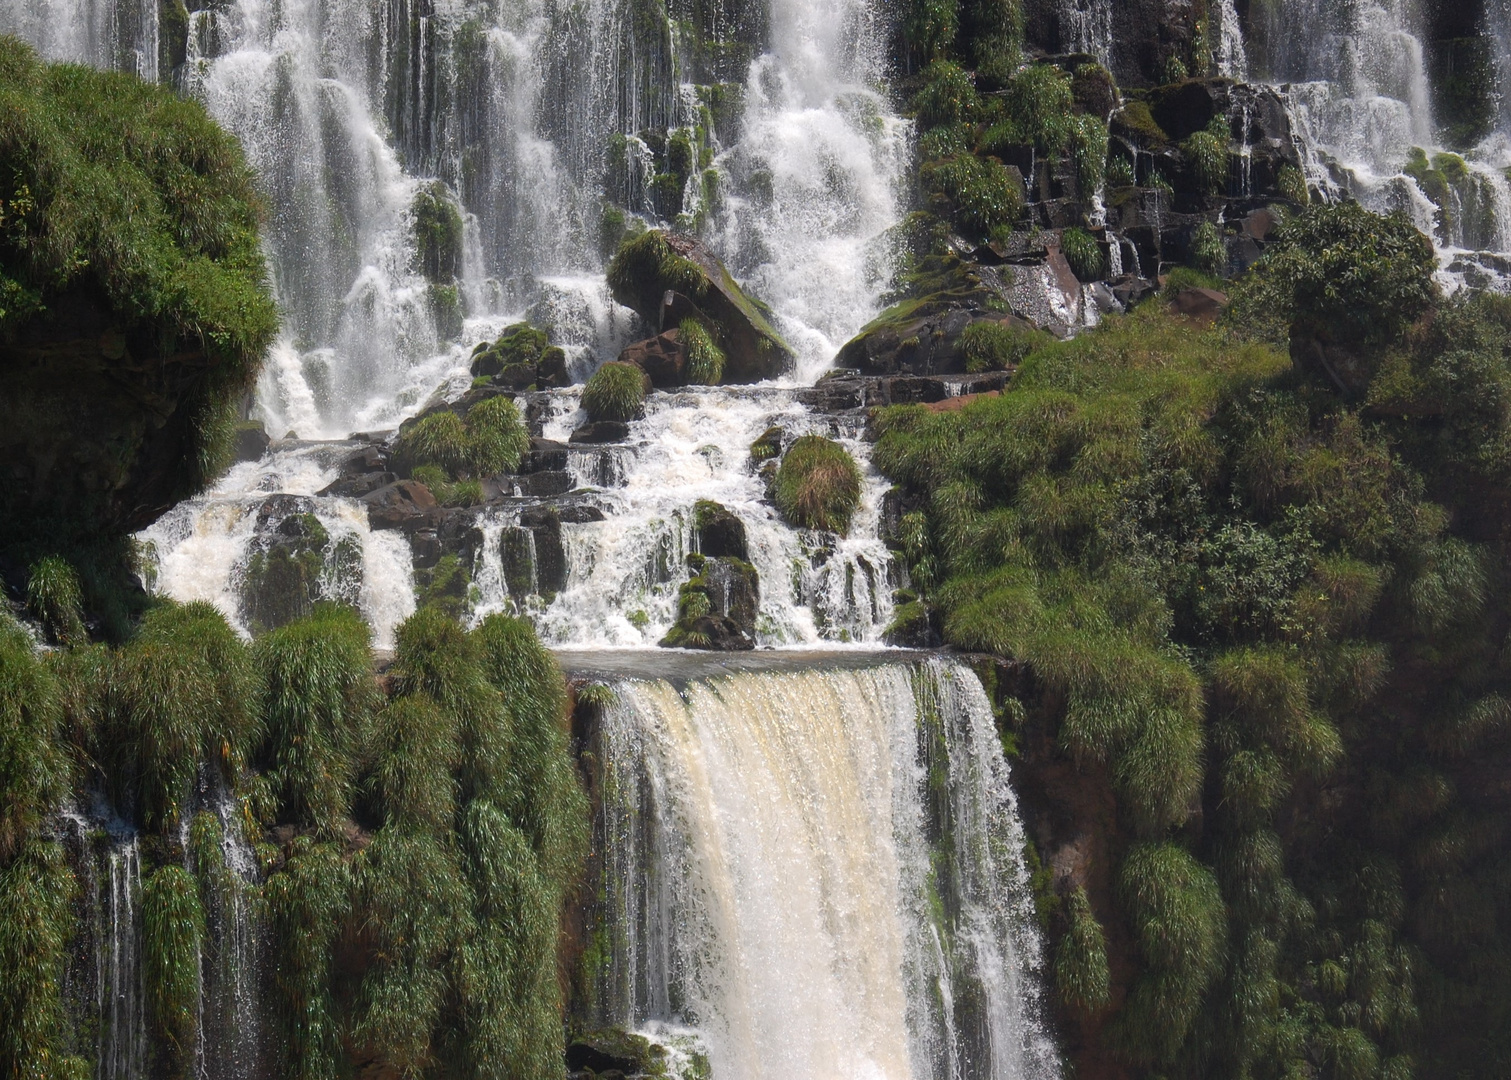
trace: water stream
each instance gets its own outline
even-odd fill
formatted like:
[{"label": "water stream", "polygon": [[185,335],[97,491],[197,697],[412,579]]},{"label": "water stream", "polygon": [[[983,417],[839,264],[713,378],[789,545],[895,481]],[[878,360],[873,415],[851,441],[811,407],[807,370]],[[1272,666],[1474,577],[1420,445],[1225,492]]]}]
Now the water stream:
[{"label": "water stream", "polygon": [[602,972],[601,1020],[636,1026],[664,1039],[694,1038],[720,1078],[837,1077],[846,1080],[1004,1078],[1047,1080],[1059,1074],[1054,1047],[1041,1022],[1031,975],[1041,956],[1014,800],[989,706],[975,676],[960,663],[931,660],[860,668],[738,674],[684,681],[619,679],[599,732],[604,772],[605,905],[614,961]]}]

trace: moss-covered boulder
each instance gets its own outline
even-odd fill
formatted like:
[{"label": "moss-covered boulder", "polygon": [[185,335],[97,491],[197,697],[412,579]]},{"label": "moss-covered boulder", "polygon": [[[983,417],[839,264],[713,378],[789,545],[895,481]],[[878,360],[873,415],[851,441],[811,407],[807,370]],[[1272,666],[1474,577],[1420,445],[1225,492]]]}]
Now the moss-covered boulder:
[{"label": "moss-covered boulder", "polygon": [[789,370],[795,358],[792,350],[771,325],[769,309],[743,291],[717,257],[699,240],[675,233],[653,229],[624,242],[609,266],[608,278],[615,300],[635,310],[655,330],[669,330],[692,318],[709,329],[725,359],[720,380],[726,383],[748,383],[776,377]]},{"label": "moss-covered boulder", "polygon": [[528,323],[518,323],[507,328],[496,342],[481,342],[473,351],[470,368],[475,380],[484,380],[489,384],[513,390],[544,389],[569,385],[565,351],[560,346],[552,346],[545,331],[533,327]]},{"label": "moss-covered boulder", "polygon": [[860,502],[861,476],[855,461],[841,445],[822,436],[808,435],[797,439],[784,455],[775,478],[774,495],[777,506],[785,518],[795,526],[844,534],[848,531],[851,519]]},{"label": "moss-covered boulder", "polygon": [[0,384],[0,546],[39,528],[91,536],[139,529],[217,476],[233,458],[238,406],[253,383],[278,323],[258,234],[261,199],[238,144],[195,103],[129,76],[45,63],[14,38],[0,38]]},{"label": "moss-covered boulder", "polygon": [[694,576],[680,588],[677,622],[659,644],[663,647],[673,647],[727,651],[754,649],[757,618],[759,614],[759,576],[754,566],[739,557],[692,554],[688,560]]}]

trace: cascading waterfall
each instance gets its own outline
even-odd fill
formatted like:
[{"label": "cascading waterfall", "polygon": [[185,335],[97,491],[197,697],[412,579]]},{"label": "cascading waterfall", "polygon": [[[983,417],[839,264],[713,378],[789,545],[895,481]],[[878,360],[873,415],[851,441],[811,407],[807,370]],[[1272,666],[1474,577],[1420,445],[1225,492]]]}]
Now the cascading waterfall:
[{"label": "cascading waterfall", "polygon": [[[1439,160],[1432,110],[1432,92],[1424,46],[1423,11],[1409,0],[1364,0],[1352,5],[1319,0],[1284,0],[1264,8],[1265,77],[1283,86],[1311,184],[1327,193],[1347,193],[1377,211],[1402,210],[1440,247],[1444,284],[1451,288],[1467,281],[1475,285],[1505,287],[1494,254],[1511,250],[1511,188],[1504,173],[1511,160],[1506,125],[1461,159]],[[1489,6],[1492,26],[1506,14],[1497,0]]]},{"label": "cascading waterfall", "polygon": [[1113,43],[1112,19],[1113,15],[1112,0],[1060,0],[1059,10],[1061,45],[1066,50],[1094,55],[1104,66],[1110,63]]},{"label": "cascading waterfall", "polygon": [[1059,1074],[1053,1045],[1039,1019],[1036,974],[1041,956],[1014,800],[988,702],[976,677],[958,661],[934,660],[857,669],[731,675],[706,681],[618,681],[598,734],[604,773],[605,906],[613,957],[602,971],[601,1020],[644,1028],[676,1046],[680,1037],[705,1050],[714,1076],[730,1078],[817,1076],[879,1080],[1049,1080]]}]

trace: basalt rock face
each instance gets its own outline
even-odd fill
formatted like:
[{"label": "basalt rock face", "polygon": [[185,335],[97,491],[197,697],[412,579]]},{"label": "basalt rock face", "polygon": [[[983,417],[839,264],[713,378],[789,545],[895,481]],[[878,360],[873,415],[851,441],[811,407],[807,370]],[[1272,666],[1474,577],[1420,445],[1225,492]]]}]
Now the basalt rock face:
[{"label": "basalt rock face", "polygon": [[1116,0],[1108,5],[1110,19],[1105,27],[1096,27],[1091,3],[1072,4],[1059,0],[1029,0],[1025,5],[1025,29],[1028,45],[1052,54],[1078,53],[1095,43],[1087,38],[1105,33],[1110,51],[1110,69],[1120,85],[1132,87],[1150,86],[1160,81],[1169,57],[1178,57],[1185,63],[1191,55],[1204,4],[1197,0]]},{"label": "basalt rock face", "polygon": [[21,515],[67,513],[99,530],[125,532],[145,527],[190,492],[189,462],[200,439],[196,428],[206,404],[205,385],[213,365],[204,352],[187,348],[164,355],[157,328],[124,322],[94,289],[76,288],[50,302],[50,315],[32,320],[0,345],[0,494],[0,512]]}]

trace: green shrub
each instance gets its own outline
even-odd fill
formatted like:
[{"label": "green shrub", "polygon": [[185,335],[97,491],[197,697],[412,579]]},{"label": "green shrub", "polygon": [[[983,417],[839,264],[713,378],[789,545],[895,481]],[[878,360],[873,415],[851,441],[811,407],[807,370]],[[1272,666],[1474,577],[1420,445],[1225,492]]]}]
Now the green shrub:
[{"label": "green shrub", "polygon": [[944,199],[950,206],[953,218],[960,227],[982,236],[988,236],[1001,227],[1009,227],[1022,216],[1024,209],[1024,194],[1005,167],[995,159],[963,154],[955,157],[928,163],[920,170],[920,180],[926,189]]},{"label": "green shrub", "polygon": [[336,1075],[343,1060],[342,1033],[334,992],[334,948],[350,914],[350,872],[336,843],[316,843],[310,836],[296,837],[279,871],[269,876],[260,889],[274,962],[271,966],[272,1017],[282,1036],[278,1046],[283,1065],[279,1074],[294,1080],[327,1080]]},{"label": "green shrub", "polygon": [[471,457],[471,449],[467,429],[462,418],[447,408],[421,417],[403,428],[395,447],[395,456],[407,471],[422,465],[433,465],[453,476],[467,468]]},{"label": "green shrub", "polygon": [[945,125],[928,130],[918,140],[918,159],[925,162],[971,152],[972,140],[970,129],[962,124],[956,123]]},{"label": "green shrub", "polygon": [[200,982],[200,954],[205,932],[205,917],[196,880],[180,866],[167,865],[154,870],[142,883],[141,906],[143,979],[146,989],[149,1016],[155,1029],[171,1043],[177,1056],[191,1055],[197,1025]]},{"label": "green shrub", "polygon": [[784,455],[776,477],[774,489],[776,505],[785,518],[798,527],[846,533],[852,516],[860,502],[861,478],[855,462],[842,446],[821,436],[809,435],[795,440]]},{"label": "green shrub", "polygon": [[1109,141],[1107,126],[1100,118],[1079,113],[1066,121],[1066,139],[1069,155],[1076,174],[1081,199],[1089,199],[1101,189],[1106,175]]},{"label": "green shrub", "polygon": [[371,771],[365,779],[363,795],[371,814],[390,826],[414,830],[441,831],[453,821],[458,793],[454,772],[460,757],[457,718],[424,695],[397,699],[380,711],[374,719],[369,752],[372,762]]},{"label": "green shrub", "polygon": [[82,592],[77,573],[68,562],[58,556],[48,556],[35,562],[29,570],[27,580],[27,609],[43,626],[51,642],[61,646],[71,646],[87,643],[88,635],[83,623]]},{"label": "green shrub", "polygon": [[1125,857],[1119,879],[1119,889],[1140,953],[1149,969],[1135,985],[1121,1020],[1121,1035],[1132,1058],[1154,1063],[1169,1060],[1177,1053],[1192,1026],[1206,992],[1221,971],[1226,947],[1225,912],[1217,883],[1211,872],[1180,848],[1169,843],[1137,846]]},{"label": "green shrub", "polygon": [[262,743],[257,758],[267,767],[267,778],[282,804],[281,820],[317,826],[328,833],[349,813],[354,761],[377,694],[369,657],[370,632],[354,609],[321,604],[311,616],[264,635],[253,648],[264,681],[261,714]]},{"label": "green shrub", "polygon": [[529,432],[514,402],[507,397],[497,396],[485,400],[473,406],[466,415],[467,462],[475,476],[488,476],[517,468],[522,457],[530,448]]},{"label": "green shrub", "polygon": [[1283,165],[1277,173],[1277,188],[1283,197],[1302,206],[1308,205],[1310,201],[1309,187],[1302,171],[1294,165]]},{"label": "green shrub", "polygon": [[1191,257],[1196,269],[1215,278],[1221,278],[1227,269],[1227,250],[1221,233],[1216,225],[1210,221],[1203,221],[1197,228],[1193,236],[1191,247]]},{"label": "green shrub", "polygon": [[1135,166],[1132,160],[1122,153],[1109,155],[1106,166],[1106,182],[1109,188],[1115,189],[1133,186],[1136,182]]},{"label": "green shrub", "polygon": [[13,329],[61,292],[77,285],[97,285],[124,319],[152,326],[165,334],[164,355],[172,354],[175,339],[204,346],[215,363],[207,401],[236,396],[249,387],[278,324],[257,229],[262,203],[237,141],[211,121],[201,104],[131,76],[41,62],[29,46],[10,37],[0,42],[0,157],[12,164],[0,196],[13,209],[0,262],[0,328]]},{"label": "green shrub", "polygon": [[1062,251],[1076,276],[1083,281],[1093,281],[1104,275],[1106,260],[1100,243],[1087,231],[1078,227],[1064,230],[1061,236]]},{"label": "green shrub", "polygon": [[1018,132],[1019,142],[1030,143],[1046,153],[1057,153],[1066,148],[1075,111],[1071,76],[1050,64],[1034,63],[1019,72],[1009,81],[1003,99],[1005,113]]},{"label": "green shrub", "polygon": [[926,131],[943,126],[960,124],[969,125],[978,121],[982,114],[983,106],[971,76],[955,62],[936,59],[923,70],[923,86],[913,99],[912,106],[920,130]]},{"label": "green shrub", "polygon": [[64,966],[74,929],[73,903],[78,888],[61,843],[34,838],[0,856],[0,968],[6,975],[0,982],[0,1067],[7,1076],[49,1078],[57,1075],[79,1080],[91,1074],[82,1061],[66,1055],[63,989]]},{"label": "green shrub", "polygon": [[242,763],[256,727],[257,677],[246,646],[212,605],[198,601],[187,605],[165,604],[148,613],[135,640],[122,652],[119,707],[96,734],[96,756],[105,768],[118,807],[138,806],[144,826],[166,832],[176,824],[199,762],[211,763],[232,776]]},{"label": "green shrub", "polygon": [[1061,999],[1070,1008],[1089,1014],[1099,1012],[1109,1001],[1109,975],[1104,932],[1091,910],[1085,888],[1078,887],[1070,896],[1066,911],[1069,924],[1056,949],[1054,964],[1054,982]]},{"label": "green shrub", "polygon": [[611,361],[603,364],[588,381],[582,393],[582,406],[591,420],[626,421],[636,419],[642,414],[647,390],[645,373],[636,364]]},{"label": "green shrub", "polygon": [[1214,118],[1205,130],[1194,133],[1181,144],[1181,149],[1191,166],[1198,186],[1205,192],[1211,194],[1221,194],[1227,189],[1230,173],[1229,145],[1232,139],[1231,131],[1225,119],[1220,116]]},{"label": "green shrub", "polygon": [[978,372],[1013,369],[1036,349],[1049,342],[1049,336],[1028,326],[1022,326],[1006,321],[979,320],[968,325],[961,334],[960,345],[966,359],[967,372]]},{"label": "green shrub", "polygon": [[1439,295],[1431,277],[1437,263],[1431,244],[1402,212],[1381,217],[1352,202],[1312,206],[1284,220],[1275,239],[1234,295],[1234,315],[1240,322],[1246,313],[1270,312],[1291,325],[1292,336],[1316,336],[1362,346],[1393,339],[1434,303]]},{"label": "green shrub", "polygon": [[68,786],[68,762],[60,752],[58,739],[61,716],[59,687],[53,673],[38,658],[31,637],[7,615],[0,612],[0,866],[8,862],[37,831],[63,798]]},{"label": "green shrub", "polygon": [[696,319],[690,318],[682,321],[679,327],[679,338],[687,353],[687,378],[690,383],[698,385],[718,385],[722,379],[726,356],[703,323]]},{"label": "green shrub", "polygon": [[430,282],[445,284],[460,278],[462,271],[463,223],[460,211],[452,195],[443,183],[437,181],[423,186],[414,199],[411,209],[419,270]]}]

